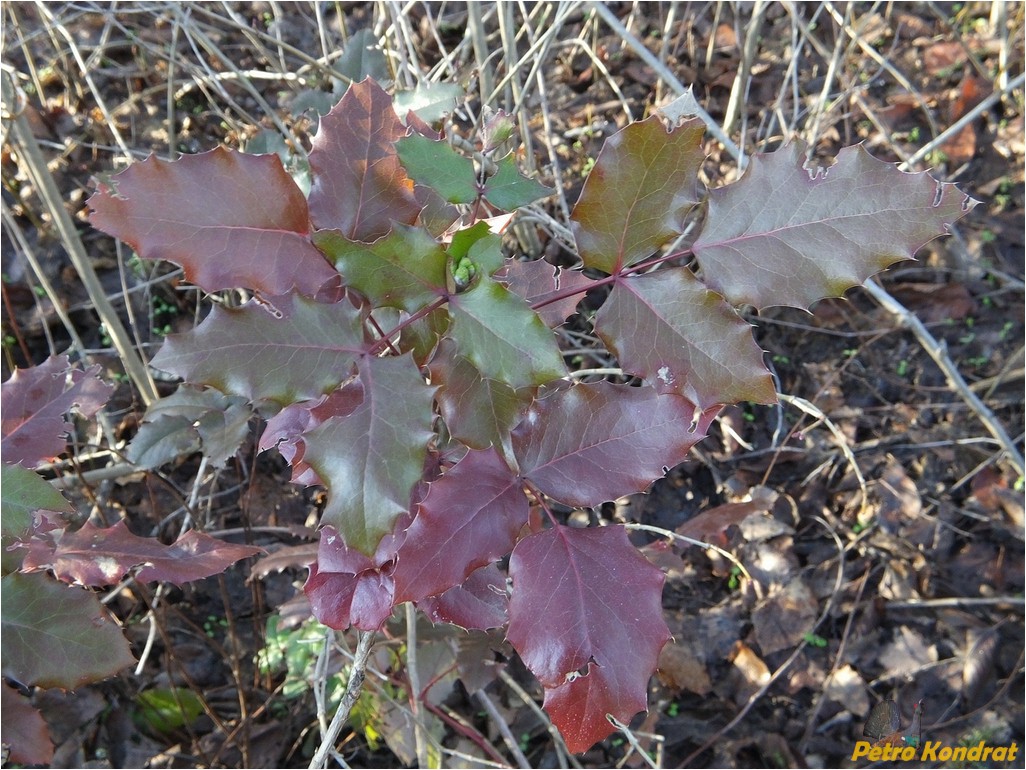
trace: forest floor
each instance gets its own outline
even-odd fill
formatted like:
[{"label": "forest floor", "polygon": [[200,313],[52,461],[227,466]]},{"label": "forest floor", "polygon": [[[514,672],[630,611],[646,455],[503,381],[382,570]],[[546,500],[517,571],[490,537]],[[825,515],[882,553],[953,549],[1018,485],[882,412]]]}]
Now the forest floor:
[{"label": "forest floor", "polygon": [[[1023,478],[967,394],[975,394],[1022,451],[1024,414],[1024,8],[1022,3],[767,3],[710,3],[550,3],[467,6],[461,3],[139,3],[3,4],[3,66],[14,71],[36,139],[103,284],[148,360],[167,334],[193,329],[212,304],[171,266],[146,264],[87,225],[84,202],[99,179],[137,159],[228,147],[289,155],[282,126],[308,149],[318,113],[342,94],[325,64],[374,69],[400,89],[429,81],[459,83],[468,93],[452,124],[464,132],[481,112],[481,85],[512,77],[489,106],[507,108],[530,143],[523,162],[547,184],[559,182],[552,215],[571,210],[592,161],[609,135],[675,97],[676,82],[690,86],[705,109],[750,154],[801,138],[822,158],[858,142],[883,161],[902,162],[927,147],[911,167],[957,185],[981,203],[951,231],[879,277],[882,285],[941,344],[936,347],[863,289],[803,311],[778,307],[750,317],[785,399],[776,407],[743,404],[726,410],[708,440],[648,492],[590,514],[655,525],[720,547],[674,549],[636,540],[667,574],[663,605],[672,634],[650,686],[649,711],[581,757],[565,757],[539,709],[541,690],[497,633],[473,635],[423,622],[418,660],[438,763],[446,768],[517,764],[504,732],[531,766],[645,767],[644,751],[659,767],[865,767],[851,755],[874,703],[893,698],[906,726],[922,701],[922,738],[948,746],[1024,744]],[[171,534],[190,500],[211,533],[256,542],[272,556],[180,588],[129,583],[108,599],[143,666],[73,692],[36,690],[32,700],[46,718],[56,747],[53,767],[306,767],[321,735],[313,670],[324,631],[311,621],[301,590],[322,492],[290,485],[288,468],[276,453],[257,453],[255,437],[220,471],[189,455],[158,470],[102,479],[119,446],[96,446],[94,425],[81,419],[66,461],[52,467],[79,508],[142,535]],[[3,150],[3,376],[62,352],[101,366],[118,389],[105,411],[120,443],[132,438],[144,410],[23,164],[23,153],[5,134]],[[343,735],[339,750],[352,767],[396,767],[415,763],[401,617],[395,617],[374,655],[365,698]],[[708,134],[703,181],[713,188],[737,178],[737,162]],[[457,655],[501,664],[504,676],[472,685],[453,673]],[[984,110],[944,142],[935,137],[994,94]],[[565,258],[540,228],[535,245],[553,262]],[[342,675],[322,676],[329,707]],[[936,359],[950,363],[964,382],[954,385]],[[926,766],[1003,766],[935,761]],[[41,288],[40,271],[56,290],[52,298]],[[54,307],[63,307],[81,348]],[[346,668],[340,652],[329,675]]]}]

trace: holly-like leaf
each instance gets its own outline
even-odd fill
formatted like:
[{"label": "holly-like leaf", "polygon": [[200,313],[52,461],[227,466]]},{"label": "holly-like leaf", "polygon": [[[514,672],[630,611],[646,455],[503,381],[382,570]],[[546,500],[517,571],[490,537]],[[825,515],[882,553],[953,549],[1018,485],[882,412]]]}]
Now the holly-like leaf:
[{"label": "holly-like leaf", "polygon": [[576,311],[576,307],[592,283],[581,271],[555,267],[544,260],[522,261],[509,259],[505,269],[496,277],[513,292],[527,301],[549,327],[557,327]]},{"label": "holly-like leaf", "polygon": [[199,451],[209,458],[215,467],[223,467],[228,458],[234,456],[249,433],[248,421],[253,414],[244,399],[237,396],[227,396],[213,389],[198,389],[183,385],[176,392],[153,403],[147,408],[142,424],[126,451],[127,458],[140,467],[155,468],[184,454]]},{"label": "holly-like leaf", "polygon": [[342,53],[334,67],[335,71],[342,75],[350,81],[359,82],[369,77],[382,83],[390,78],[391,72],[386,58],[372,29],[364,28],[353,32],[348,39]]},{"label": "holly-like leaf", "polygon": [[770,375],[763,363],[762,351],[755,342],[749,325],[718,295],[699,282],[688,269],[683,267],[660,270],[644,275],[627,277],[616,282],[612,291],[594,319],[596,332],[616,355],[625,371],[642,377],[660,392],[681,394],[704,410],[717,405],[747,401],[770,403],[775,402],[775,389]]},{"label": "holly-like leaf", "polygon": [[396,224],[388,235],[370,244],[348,240],[337,231],[320,231],[314,239],[333,262],[348,283],[367,297],[377,306],[397,307],[414,313],[436,298],[446,294],[446,254],[425,229]]},{"label": "holly-like leaf", "polygon": [[554,191],[535,180],[524,176],[518,171],[512,152],[497,162],[498,170],[485,181],[484,194],[489,202],[502,211],[512,212],[534,201],[551,195]]},{"label": "holly-like leaf", "polygon": [[27,698],[5,683],[0,682],[0,690],[2,694],[3,736],[4,746],[10,748],[9,762],[25,765],[39,765],[48,766],[52,760],[54,749],[47,724],[39,711],[32,706]]},{"label": "holly-like leaf", "polygon": [[144,582],[153,581],[171,582],[177,585],[211,576],[223,571],[237,561],[264,552],[258,547],[227,543],[195,530],[189,530],[172,545],[165,545],[154,538],[142,538],[131,533],[123,520],[110,528],[98,528],[88,522],[78,531],[64,533],[54,547],[41,539],[33,540],[24,559],[22,568],[26,573],[50,568],[61,581],[96,587],[115,584],[135,567],[145,565],[138,574],[137,579]]},{"label": "holly-like leaf", "polygon": [[522,475],[546,494],[569,505],[592,506],[646,489],[652,481],[662,476],[664,469],[682,462],[690,448],[705,436],[716,410],[698,414],[693,403],[678,395],[658,393],[654,388],[599,383],[579,384],[553,393],[535,402],[512,435],[513,447]]},{"label": "holly-like leaf", "polygon": [[697,202],[697,173],[704,159],[701,144],[704,128],[700,120],[689,120],[668,132],[658,117],[654,116],[646,120],[630,124],[607,140],[599,154],[572,215],[574,232],[580,254],[586,266],[612,273],[646,258],[680,232],[686,211]]},{"label": "holly-like leaf", "polygon": [[17,465],[12,465],[5,462],[0,468],[0,535],[0,558],[2,562],[2,574],[8,574],[18,569],[23,559],[24,551],[9,549],[16,541],[27,540],[33,531],[33,515],[36,511],[71,512],[75,508],[55,488],[36,473]]},{"label": "holly-like leaf", "polygon": [[269,400],[283,405],[306,399],[315,399],[335,389],[349,374],[354,360],[365,348],[361,321],[357,310],[346,300],[332,304],[316,302],[297,295],[273,298],[274,307],[269,310],[265,303],[252,300],[236,310],[216,306],[199,326],[187,333],[170,335],[152,363],[155,367],[174,374],[193,384],[212,386],[225,393],[244,397],[254,403]]},{"label": "holly-like leaf", "polygon": [[661,589],[665,577],[630,544],[623,528],[615,526],[581,529],[560,526],[531,535],[519,542],[510,559],[510,575],[513,583],[507,638],[546,690],[545,706],[572,751],[581,752],[614,731],[605,714],[609,713],[625,724],[647,705],[647,686],[661,649],[670,636],[662,614]]},{"label": "holly-like leaf", "polygon": [[57,582],[42,574],[13,573],[0,579],[3,645],[2,671],[4,675],[27,686],[56,687],[70,690],[114,675],[134,662],[127,642],[118,626],[91,592]]},{"label": "holly-like leaf", "polygon": [[172,163],[153,157],[133,165],[112,179],[113,186],[101,183],[87,203],[91,208],[90,222],[96,227],[126,242],[144,259],[166,260],[184,267],[187,279],[208,292],[244,286],[273,296],[296,290],[311,296],[336,274],[310,240],[310,221],[305,197],[275,155],[247,155],[221,147],[209,152],[185,156]]},{"label": "holly-like leaf", "polygon": [[408,354],[400,357],[360,359],[359,377],[364,393],[363,402],[345,417],[332,417],[304,436],[305,450],[301,459],[312,467],[328,488],[329,497],[321,522],[335,527],[349,546],[367,554],[373,554],[381,538],[390,531],[398,518],[410,509],[411,493],[423,474],[428,442],[432,437],[432,402],[435,388],[425,384],[417,366]]},{"label": "holly-like leaf", "polygon": [[417,600],[444,592],[453,586],[460,585],[475,570],[508,554],[527,520],[529,503],[521,488],[521,482],[495,449],[471,451],[432,484],[399,550],[393,576],[396,586],[396,601]]},{"label": "holly-like leaf", "polygon": [[331,526],[322,528],[316,563],[312,564],[304,590],[311,604],[312,612],[320,623],[341,630],[354,626],[363,630],[376,630],[390,616],[393,606],[394,584],[391,577],[379,567],[394,555],[395,540],[386,536],[374,559],[348,546],[343,537]]},{"label": "holly-like leaf", "polygon": [[307,486],[323,483],[310,466],[301,459],[303,436],[331,417],[346,417],[364,402],[364,391],[360,380],[354,380],[318,400],[291,404],[269,419],[259,442],[260,452],[275,447],[293,468],[292,482]]},{"label": "holly-like leaf", "polygon": [[453,321],[449,332],[457,344],[459,354],[469,360],[485,377],[503,382],[515,389],[540,385],[565,376],[566,370],[553,334],[523,300],[492,280],[480,278],[469,290],[451,297],[450,305]]},{"label": "holly-like leaf", "polygon": [[446,141],[434,141],[417,133],[400,139],[396,144],[398,155],[409,176],[416,182],[432,188],[445,200],[451,203],[471,203],[478,198],[477,181],[473,162],[456,151]]},{"label": "holly-like leaf", "polygon": [[56,356],[35,367],[16,370],[10,379],[0,386],[0,397],[3,403],[3,413],[0,422],[0,453],[4,462],[32,467],[63,452],[66,447],[66,436],[71,429],[64,415],[73,408],[84,416],[90,417],[104,405],[114,388],[98,379],[99,366],[84,371],[71,369],[66,356]]},{"label": "holly-like leaf", "polygon": [[912,258],[919,247],[947,231],[948,227],[978,203],[959,191],[953,184],[939,183],[926,173],[904,173],[891,164],[875,159],[861,146],[841,149],[832,168],[815,170],[805,168],[806,145],[799,140],[776,152],[754,155],[746,172],[739,182],[710,192],[707,222],[693,249],[702,269],[703,280],[732,303],[762,306],[785,305],[804,308],[821,298],[840,295],[896,261]]},{"label": "holly-like leaf", "polygon": [[322,119],[309,156],[313,182],[309,198],[310,217],[318,229],[337,230],[350,240],[370,242],[388,233],[394,223],[413,224],[420,210],[413,191],[413,184],[400,164],[394,143],[408,132],[393,110],[391,97],[374,82],[368,79],[350,87],[336,106]]},{"label": "holly-like leaf", "polygon": [[479,273],[491,276],[499,270],[505,263],[503,255],[501,238],[491,230],[487,222],[479,221],[472,227],[460,230],[453,234],[448,253],[454,264],[465,257],[471,260],[475,265]]},{"label": "holly-like leaf", "polygon": [[430,597],[417,602],[418,608],[435,623],[443,622],[457,625],[465,629],[487,630],[505,625],[508,620],[508,602],[505,576],[495,564],[489,564],[473,572],[464,582],[435,597]]},{"label": "holly-like leaf", "polygon": [[470,447],[484,449],[491,446],[502,447],[508,444],[510,428],[516,421],[517,412],[530,401],[530,394],[523,391],[517,392],[503,382],[483,378],[475,367],[466,359],[456,354],[455,344],[448,338],[441,340],[437,351],[429,366],[432,382],[440,387],[436,399],[450,435]]}]

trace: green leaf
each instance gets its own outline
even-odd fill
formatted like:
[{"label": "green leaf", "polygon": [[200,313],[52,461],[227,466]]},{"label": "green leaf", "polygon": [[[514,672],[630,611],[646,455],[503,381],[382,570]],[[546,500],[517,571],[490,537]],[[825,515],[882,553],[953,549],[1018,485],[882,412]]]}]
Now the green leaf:
[{"label": "green leaf", "polygon": [[449,332],[458,345],[458,354],[466,358],[479,370],[483,377],[503,382],[515,389],[541,385],[566,375],[566,369],[553,334],[522,299],[492,280],[482,278],[470,290],[449,298],[453,321]]},{"label": "green leaf", "polygon": [[491,204],[504,211],[511,212],[534,201],[551,195],[554,191],[536,180],[524,176],[518,171],[512,152],[498,162],[498,171],[486,180],[484,195]]},{"label": "green leaf", "polygon": [[421,479],[429,440],[434,436],[432,429],[434,388],[426,384],[409,354],[400,357],[360,359],[358,380],[364,391],[363,402],[344,417],[332,417],[304,436],[305,452],[302,459],[312,467],[328,489],[328,501],[321,522],[336,528],[348,546],[372,556],[381,538],[391,531],[396,520],[409,510],[412,488]]},{"label": "green leaf", "polygon": [[141,692],[137,697],[138,718],[153,731],[167,733],[190,724],[204,712],[202,701],[194,691],[183,688],[157,688]]},{"label": "green leaf", "polygon": [[25,574],[15,573],[3,577],[0,583],[3,635],[2,673],[25,685],[71,689],[112,676],[122,669],[134,663],[128,644],[118,625],[113,621],[94,594],[84,589],[58,583],[44,574]]},{"label": "green leaf", "polygon": [[585,265],[612,274],[647,257],[680,232],[685,214],[697,201],[697,174],[705,157],[700,146],[705,126],[698,120],[690,120],[668,133],[658,117],[653,116],[647,120],[630,124],[605,142],[572,215],[574,231],[580,253]]},{"label": "green leaf", "polygon": [[354,83],[358,83],[369,77],[382,84],[391,79],[391,73],[384,53],[381,49],[373,32],[369,27],[357,31],[350,36],[337,62],[334,66],[335,71]]},{"label": "green leaf", "polygon": [[750,304],[759,308],[782,305],[804,308],[823,297],[838,296],[896,261],[912,258],[916,250],[928,241],[947,232],[948,227],[978,203],[950,184],[939,183],[926,173],[911,174],[899,171],[896,166],[874,158],[861,146],[842,149],[829,169],[812,170],[805,168],[806,145],[798,141],[776,152],[755,155],[740,182],[710,192],[707,222],[693,249],[702,269],[703,281],[733,304]]},{"label": "green leaf", "polygon": [[428,83],[419,85],[412,90],[398,91],[394,97],[394,110],[401,120],[406,120],[408,112],[414,112],[423,121],[430,124],[439,121],[454,110],[457,103],[465,95],[462,87],[455,83]]},{"label": "green leaf", "polygon": [[306,399],[315,399],[335,389],[350,373],[353,361],[365,348],[360,314],[348,301],[326,304],[294,295],[270,298],[274,304],[269,310],[267,302],[252,300],[239,309],[216,307],[197,328],[187,333],[171,335],[152,362],[153,366],[176,375],[194,385],[208,385],[228,394],[242,396],[255,403],[267,400],[283,405]]},{"label": "green leaf", "polygon": [[616,356],[626,372],[643,377],[660,392],[681,394],[704,411],[715,405],[748,401],[774,404],[776,397],[772,379],[763,362],[762,350],[754,341],[751,328],[719,295],[709,290],[686,268],[671,268],[617,281],[610,295],[595,317],[595,330]]},{"label": "green leaf", "polygon": [[22,561],[25,552],[21,550],[9,551],[9,547],[17,540],[25,538],[31,534],[34,512],[41,510],[59,512],[71,512],[75,508],[55,488],[36,473],[20,466],[4,463],[0,472],[0,543],[2,563],[2,573],[6,575],[18,569]]},{"label": "green leaf", "polygon": [[378,306],[398,307],[412,313],[422,308],[438,297],[446,295],[446,254],[431,235],[421,228],[396,223],[388,235],[370,244],[347,240],[339,231],[321,231],[314,235],[315,242],[335,264],[347,282]]},{"label": "green leaf", "polygon": [[471,203],[478,198],[477,181],[473,162],[456,151],[445,141],[435,141],[418,134],[413,134],[396,141],[396,147],[400,160],[410,177],[416,182],[434,189],[442,198],[451,203]]},{"label": "green leaf", "polygon": [[479,270],[490,276],[504,266],[505,260],[502,253],[502,242],[499,236],[491,232],[486,222],[478,222],[473,227],[460,230],[453,235],[448,252],[454,264],[465,257],[473,261]]}]

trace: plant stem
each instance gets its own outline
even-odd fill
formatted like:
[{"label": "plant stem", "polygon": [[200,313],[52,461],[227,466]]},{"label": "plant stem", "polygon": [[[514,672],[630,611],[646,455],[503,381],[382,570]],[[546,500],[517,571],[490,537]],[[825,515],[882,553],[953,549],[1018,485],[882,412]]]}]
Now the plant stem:
[{"label": "plant stem", "polygon": [[360,634],[346,690],[325,735],[308,767],[312,769],[326,767],[328,755],[333,751],[335,742],[353,707],[361,694],[369,655],[376,632],[367,631]]},{"label": "plant stem", "polygon": [[405,602],[407,665],[407,673],[410,689],[410,703],[414,726],[414,733],[415,749],[419,767],[424,768],[428,767],[429,760],[420,707],[421,689],[417,657],[416,609],[412,602]]}]

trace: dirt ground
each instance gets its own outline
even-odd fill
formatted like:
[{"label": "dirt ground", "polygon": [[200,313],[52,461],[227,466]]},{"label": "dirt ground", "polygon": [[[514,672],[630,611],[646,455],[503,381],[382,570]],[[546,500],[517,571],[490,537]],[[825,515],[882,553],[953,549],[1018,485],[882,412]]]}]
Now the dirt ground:
[{"label": "dirt ground", "polygon": [[[777,308],[750,317],[784,399],[777,407],[732,406],[691,458],[642,495],[623,499],[589,515],[658,526],[719,547],[672,548],[637,531],[637,543],[667,574],[663,605],[674,640],[663,650],[646,713],[581,757],[566,758],[538,708],[541,690],[498,634],[487,635],[418,623],[420,681],[430,683],[423,709],[440,766],[645,767],[643,751],[664,767],[843,767],[869,764],[850,758],[873,704],[893,698],[906,726],[921,700],[923,739],[949,745],[1024,745],[1023,479],[974,406],[936,362],[945,358],[1022,451],[1024,414],[1024,8],[1022,3],[605,3],[602,14],[588,4],[337,3],[3,3],[3,61],[26,96],[23,109],[106,290],[148,359],[167,334],[193,328],[211,306],[171,265],[144,264],[85,222],[84,202],[96,182],[133,158],[229,147],[289,154],[283,128],[309,149],[318,108],[342,94],[318,56],[338,66],[360,66],[359,45],[383,47],[386,71],[404,89],[417,80],[460,84],[468,94],[452,123],[462,133],[481,109],[481,86],[514,75],[493,106],[510,105],[528,145],[524,163],[562,193],[546,205],[558,220],[574,204],[590,163],[611,133],[674,98],[674,79],[686,85],[718,124],[732,111],[731,135],[751,154],[803,137],[821,158],[858,142],[884,161],[904,161],[994,94],[981,114],[914,164],[982,201],[955,229],[880,277],[884,287],[941,344],[932,352],[904,321],[861,288],[805,311]],[[60,471],[73,501],[108,524],[124,519],[139,535],[171,534],[192,495],[209,532],[262,545],[272,557],[181,588],[129,583],[109,602],[144,666],[75,692],[37,691],[32,700],[47,719],[56,748],[53,767],[305,767],[319,741],[317,681],[330,713],[346,663],[344,634],[314,675],[324,633],[309,621],[301,589],[322,493],[290,485],[286,463],[250,442],[226,468],[215,472],[190,455],[151,473],[90,474],[119,459],[84,421]],[[3,376],[71,348],[121,385],[105,411],[122,443],[135,435],[143,408],[23,164],[24,152],[5,137],[3,148]],[[395,617],[375,653],[366,693],[342,739],[340,753],[351,767],[394,767],[414,764],[402,617]],[[737,163],[708,135],[704,181],[714,187],[736,178]],[[529,227],[519,244],[559,263],[566,258],[542,227]],[[590,326],[580,317],[565,332],[587,336]],[[60,303],[79,340],[74,340],[52,301]],[[925,766],[1006,766],[934,761]]]}]

